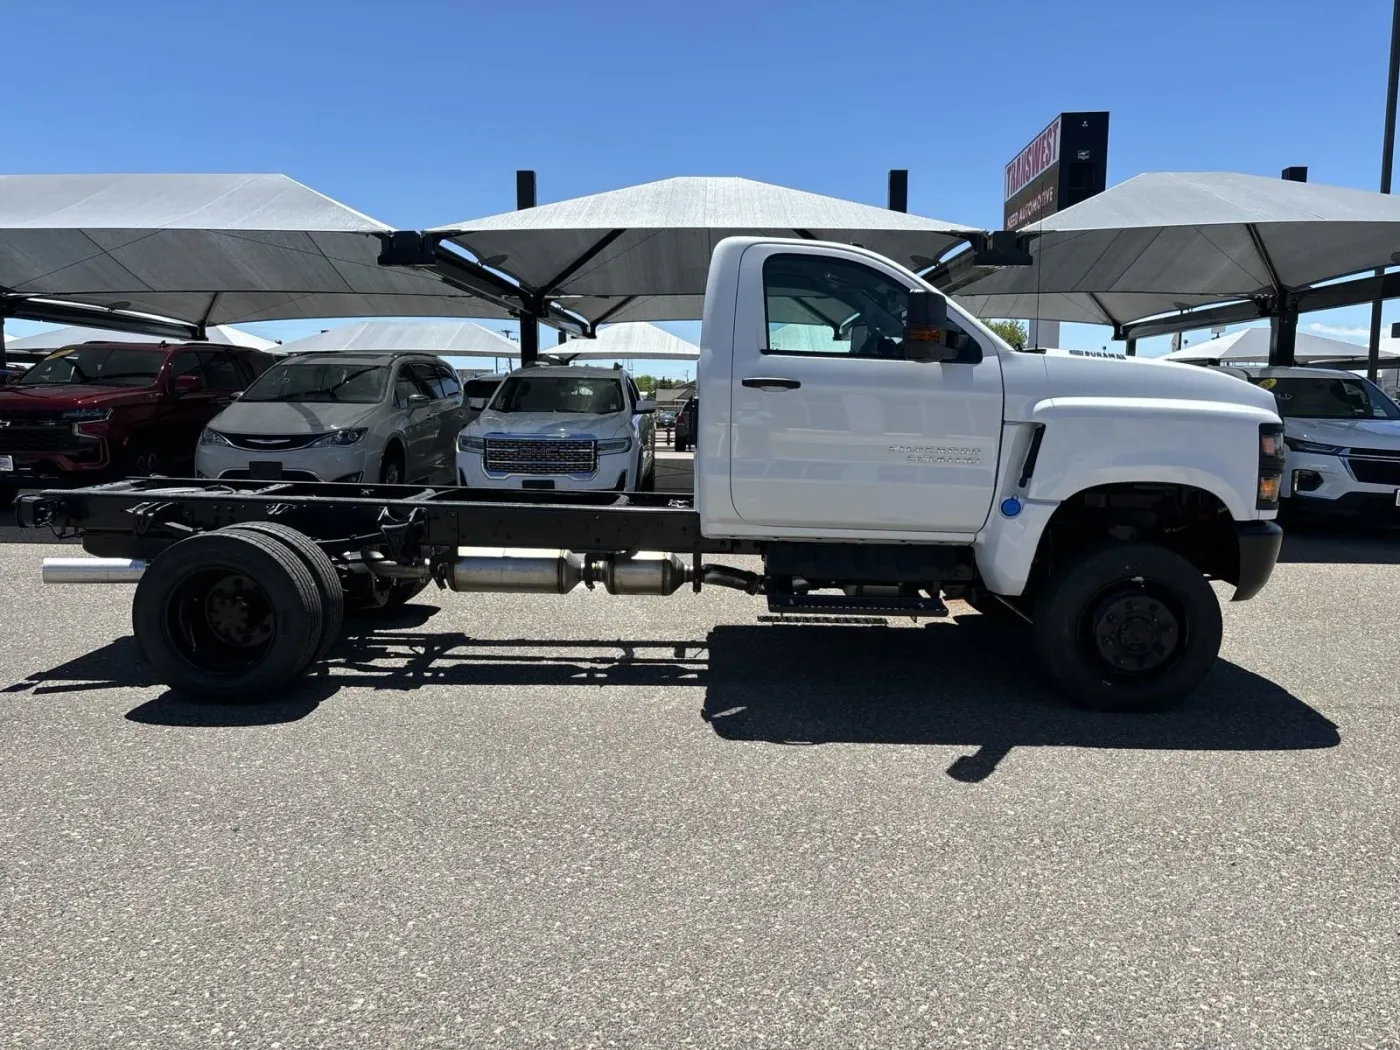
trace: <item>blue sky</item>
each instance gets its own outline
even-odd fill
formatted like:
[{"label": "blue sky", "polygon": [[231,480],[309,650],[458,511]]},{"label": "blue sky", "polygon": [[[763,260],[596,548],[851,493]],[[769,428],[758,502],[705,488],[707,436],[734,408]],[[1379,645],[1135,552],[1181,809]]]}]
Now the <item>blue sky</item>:
[{"label": "blue sky", "polygon": [[[912,212],[994,228],[1001,220],[1002,166],[1059,111],[1110,110],[1109,184],[1147,170],[1231,170],[1276,176],[1288,164],[1307,164],[1311,180],[1371,189],[1378,185],[1390,4],[1381,0],[1321,4],[1284,0],[1136,4],[1115,0],[836,3],[823,0],[672,4],[611,0],[574,3],[381,2],[106,3],[8,1],[5,16],[0,169],[12,172],[282,172],[389,224],[416,229],[512,208],[516,167],[537,169],[541,202],[682,174],[739,175],[883,205],[887,168],[909,168]],[[1369,314],[1362,308],[1303,319],[1360,339]],[[1108,330],[1066,325],[1063,345],[1094,348],[1108,343]],[[250,325],[260,334],[294,339],[328,324]]]}]

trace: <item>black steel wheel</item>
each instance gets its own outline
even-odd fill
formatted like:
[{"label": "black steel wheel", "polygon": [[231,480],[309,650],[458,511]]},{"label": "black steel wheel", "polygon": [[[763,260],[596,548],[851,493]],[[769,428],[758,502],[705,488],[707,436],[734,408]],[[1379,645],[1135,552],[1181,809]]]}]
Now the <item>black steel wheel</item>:
[{"label": "black steel wheel", "polygon": [[262,701],[295,678],[309,664],[322,638],[323,612],[316,580],[297,555],[278,538],[254,533],[223,531],[194,536],[170,547],[153,561],[138,585],[133,603],[133,626],[137,644],[161,681],[186,695],[236,701]]},{"label": "black steel wheel", "polygon": [[248,522],[225,528],[220,532],[250,532],[274,538],[296,554],[315,579],[322,607],[322,635],[311,661],[313,665],[323,660],[340,637],[345,609],[345,592],[335,565],[322,548],[304,534],[286,525],[273,522]]},{"label": "black steel wheel", "polygon": [[1081,706],[1108,711],[1150,711],[1170,706],[1188,696],[1209,672],[1218,657],[1222,633],[1220,607],[1214,592],[1199,570],[1173,551],[1147,543],[1108,543],[1085,550],[1061,566],[1046,583],[1039,596],[1034,615],[1035,644],[1041,659],[1067,697]]}]

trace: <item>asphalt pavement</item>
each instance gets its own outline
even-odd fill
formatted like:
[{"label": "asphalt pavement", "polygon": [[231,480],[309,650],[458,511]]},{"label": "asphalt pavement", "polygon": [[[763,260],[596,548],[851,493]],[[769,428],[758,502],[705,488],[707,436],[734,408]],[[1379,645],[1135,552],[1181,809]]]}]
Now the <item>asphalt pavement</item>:
[{"label": "asphalt pavement", "polygon": [[1225,656],[1198,696],[1171,714],[1131,717],[1076,712],[1046,693],[1022,630],[988,624],[956,602],[949,622],[862,627],[769,625],[757,600],[717,589],[660,598],[427,595],[388,621],[353,623],[327,672],[280,701],[228,707],[175,698],[151,680],[130,637],[128,587],[39,587],[40,558],[72,548],[0,544],[0,770],[0,1047],[852,1047],[1389,1047],[1400,1045],[1400,773],[1395,615],[1400,550],[1391,540],[1292,537],[1272,585],[1254,602],[1225,606]]}]

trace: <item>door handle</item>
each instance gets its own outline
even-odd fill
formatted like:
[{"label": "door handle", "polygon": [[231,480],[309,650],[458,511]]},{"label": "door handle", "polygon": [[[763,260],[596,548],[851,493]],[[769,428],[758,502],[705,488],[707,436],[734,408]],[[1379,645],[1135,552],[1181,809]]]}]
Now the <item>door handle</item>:
[{"label": "door handle", "polygon": [[798,380],[781,377],[753,377],[741,380],[741,384],[745,387],[773,391],[790,390],[800,388],[801,384]]}]

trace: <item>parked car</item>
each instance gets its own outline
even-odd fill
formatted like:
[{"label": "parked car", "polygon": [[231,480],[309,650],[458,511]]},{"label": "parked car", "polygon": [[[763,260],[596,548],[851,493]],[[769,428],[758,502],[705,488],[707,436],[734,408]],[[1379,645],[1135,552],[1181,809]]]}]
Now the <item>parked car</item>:
[{"label": "parked car", "polygon": [[694,447],[698,416],[698,397],[690,397],[677,412],[675,417],[673,446],[676,452],[686,452]]},{"label": "parked car", "polygon": [[134,475],[164,474],[189,476],[194,466],[196,447],[202,428],[275,359],[254,349],[196,344],[92,342],[60,349],[36,364],[0,390],[0,488],[71,481],[82,484]]},{"label": "parked car", "polygon": [[506,377],[506,372],[474,376],[463,383],[463,392],[466,416],[465,421],[469,424],[479,416]]},{"label": "parked car", "polygon": [[484,411],[462,431],[458,444],[458,462],[461,484],[471,487],[588,490],[651,489],[655,484],[654,403],[643,397],[630,376],[623,370],[572,366],[531,366],[509,373]]},{"label": "parked car", "polygon": [[1288,511],[1334,514],[1400,520],[1400,407],[1373,383],[1348,371],[1324,368],[1235,366],[1223,370],[1242,374],[1250,382],[1273,393],[1285,427],[1286,461],[1282,484],[1283,507]]},{"label": "parked car", "polygon": [[198,476],[218,479],[265,478],[318,481],[402,483],[406,482],[451,483],[455,473],[454,443],[463,423],[462,390],[456,372],[435,355],[414,353],[374,354],[339,352],[316,352],[284,358],[271,367],[230,407],[209,423],[200,437],[197,459]]}]

